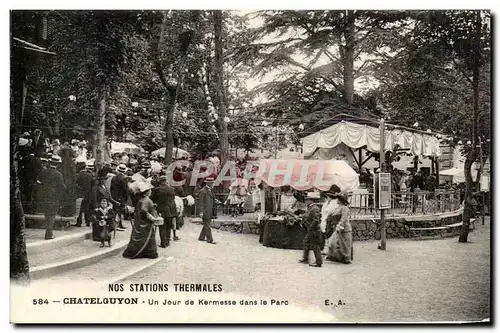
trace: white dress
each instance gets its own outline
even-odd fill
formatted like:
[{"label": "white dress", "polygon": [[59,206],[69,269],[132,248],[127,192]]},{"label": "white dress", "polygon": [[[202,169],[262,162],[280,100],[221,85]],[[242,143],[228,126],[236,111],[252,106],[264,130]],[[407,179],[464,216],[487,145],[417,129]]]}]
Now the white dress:
[{"label": "white dress", "polygon": [[321,219],[320,228],[323,233],[326,231],[327,220],[328,216],[332,214],[338,206],[337,199],[327,199],[327,201],[323,204],[321,212]]},{"label": "white dress", "polygon": [[[337,199],[329,199],[323,204],[321,214],[321,222],[320,226],[321,230],[323,233],[326,231],[327,219],[329,216],[333,214],[339,205],[338,204]],[[325,240],[325,245],[323,249],[323,253],[327,248],[328,250],[329,245],[333,240],[335,233],[333,233],[333,235],[329,238]]]}]

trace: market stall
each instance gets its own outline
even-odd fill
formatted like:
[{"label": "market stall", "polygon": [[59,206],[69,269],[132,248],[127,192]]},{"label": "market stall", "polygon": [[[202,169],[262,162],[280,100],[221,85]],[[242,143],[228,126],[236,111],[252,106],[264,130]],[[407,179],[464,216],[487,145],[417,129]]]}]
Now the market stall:
[{"label": "market stall", "polygon": [[285,189],[289,188],[299,191],[305,191],[310,199],[320,200],[320,191],[329,190],[332,185],[337,185],[343,191],[354,191],[359,185],[359,176],[345,161],[329,160],[261,160],[258,171],[255,176],[255,183],[263,186],[264,201],[268,202],[262,206],[260,222],[261,228],[261,235],[260,240],[264,246],[269,247],[292,249],[301,249],[306,230],[302,225],[302,219],[293,206],[283,202]]},{"label": "market stall", "polygon": [[[190,157],[190,153],[182,149],[175,147],[173,149],[173,153],[172,155],[174,159],[186,158],[189,159]],[[166,148],[164,147],[162,148],[161,148],[152,152],[151,155],[154,156],[164,157],[165,156]]]}]

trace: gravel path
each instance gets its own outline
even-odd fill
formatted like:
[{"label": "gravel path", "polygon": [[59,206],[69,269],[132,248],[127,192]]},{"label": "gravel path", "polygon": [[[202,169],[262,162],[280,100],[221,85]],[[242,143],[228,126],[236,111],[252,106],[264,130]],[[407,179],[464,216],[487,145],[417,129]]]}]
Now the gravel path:
[{"label": "gravel path", "polygon": [[[222,283],[224,292],[241,294],[250,297],[262,297],[289,300],[292,305],[332,313],[338,321],[362,322],[425,321],[458,321],[481,320],[489,317],[490,305],[490,228],[488,219],[485,226],[480,225],[469,237],[469,243],[461,244],[454,238],[428,240],[388,240],[386,251],[377,250],[377,241],[354,242],[355,260],[351,266],[327,262],[321,269],[297,264],[301,251],[266,248],[258,243],[258,236],[224,232],[213,230],[216,246],[197,241],[200,226],[188,222],[179,234],[182,239],[166,249],[159,249],[160,255],[173,257],[172,261],[164,261],[125,282],[160,283]],[[327,299],[336,303],[340,300],[345,304],[339,307],[324,306]]]}]

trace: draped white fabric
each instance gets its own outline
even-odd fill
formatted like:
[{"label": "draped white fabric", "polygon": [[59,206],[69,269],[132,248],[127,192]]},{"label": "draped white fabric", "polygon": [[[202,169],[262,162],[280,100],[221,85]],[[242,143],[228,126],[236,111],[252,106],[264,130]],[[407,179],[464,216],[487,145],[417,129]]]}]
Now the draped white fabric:
[{"label": "draped white fabric", "polygon": [[271,187],[290,186],[297,190],[306,190],[312,188],[316,188],[320,190],[328,190],[334,183],[342,190],[351,191],[359,187],[359,176],[345,161],[337,160],[261,160],[258,171],[255,178],[255,182],[258,186],[262,181]]},{"label": "draped white fabric", "polygon": [[[465,177],[464,164],[462,164],[462,165],[448,169],[440,171],[440,175],[443,176],[452,176],[453,178],[453,183],[459,184],[460,183],[465,183]],[[476,181],[477,175],[477,167],[480,166],[475,163],[471,169],[471,174],[473,182],[474,181]]]},{"label": "draped white fabric", "polygon": [[[310,135],[302,139],[303,149],[304,156],[310,156],[315,152],[317,148],[333,148],[342,143],[354,149],[366,146],[368,151],[377,152],[380,150],[380,135],[379,128],[365,125],[342,121],[330,127]],[[428,135],[399,129],[385,130],[385,143],[384,151],[392,151],[397,143],[401,149],[409,149],[413,155],[422,156],[440,156],[441,154],[439,139],[432,135]]]}]

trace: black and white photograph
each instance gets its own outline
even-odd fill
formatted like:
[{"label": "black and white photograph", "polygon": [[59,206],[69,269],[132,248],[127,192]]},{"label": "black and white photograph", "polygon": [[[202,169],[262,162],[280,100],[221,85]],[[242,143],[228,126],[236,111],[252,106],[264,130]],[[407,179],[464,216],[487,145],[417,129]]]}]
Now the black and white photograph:
[{"label": "black and white photograph", "polygon": [[492,14],[491,10],[369,9],[200,9],[120,9],[10,10],[9,52],[10,90],[9,174],[10,190],[10,323],[15,324],[68,323],[240,324],[311,323],[333,324],[349,323],[468,323],[492,325],[492,141]]}]

